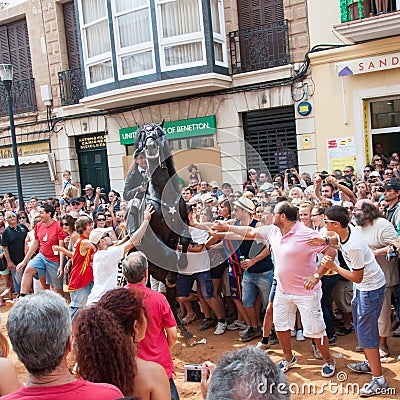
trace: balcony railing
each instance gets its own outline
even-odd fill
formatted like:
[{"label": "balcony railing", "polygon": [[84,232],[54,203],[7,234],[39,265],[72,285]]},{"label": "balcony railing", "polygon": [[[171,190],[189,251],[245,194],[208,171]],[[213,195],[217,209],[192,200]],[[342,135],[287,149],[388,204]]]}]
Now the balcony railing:
[{"label": "balcony railing", "polygon": [[382,0],[340,0],[341,22],[343,23],[356,20],[359,20],[373,16],[381,15],[385,14],[389,14],[399,10],[399,6],[397,0],[380,1]]},{"label": "balcony railing", "polygon": [[[22,80],[16,80],[12,82],[12,86],[11,93],[13,101],[13,110],[14,114],[18,114],[37,111],[37,107],[35,89],[34,78],[29,78]],[[0,85],[0,117],[8,116],[8,107],[6,99],[6,91],[3,85]]]},{"label": "balcony railing", "polygon": [[229,33],[230,53],[232,74],[242,73],[275,67],[285,65],[290,62],[289,42],[288,33],[288,20],[283,20],[279,22],[232,32]]},{"label": "balcony railing", "polygon": [[65,106],[76,104],[78,104],[80,99],[84,97],[83,85],[81,69],[79,68],[59,72],[59,76],[60,96],[62,105]]}]

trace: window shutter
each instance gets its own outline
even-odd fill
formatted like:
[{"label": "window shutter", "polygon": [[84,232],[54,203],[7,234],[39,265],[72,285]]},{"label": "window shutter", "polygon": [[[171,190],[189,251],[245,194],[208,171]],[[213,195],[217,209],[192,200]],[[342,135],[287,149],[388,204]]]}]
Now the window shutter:
[{"label": "window shutter", "polygon": [[239,29],[251,29],[251,28],[264,25],[268,23],[274,23],[284,19],[283,4],[283,0],[238,0],[239,24]]},{"label": "window shutter", "polygon": [[0,26],[0,62],[5,64],[9,64],[10,62],[10,56],[8,40],[8,35],[7,26],[3,25],[5,26]]},{"label": "window shutter", "polygon": [[68,59],[69,61],[69,69],[75,69],[81,67],[77,31],[75,8],[74,1],[63,4],[63,10],[65,29]]}]

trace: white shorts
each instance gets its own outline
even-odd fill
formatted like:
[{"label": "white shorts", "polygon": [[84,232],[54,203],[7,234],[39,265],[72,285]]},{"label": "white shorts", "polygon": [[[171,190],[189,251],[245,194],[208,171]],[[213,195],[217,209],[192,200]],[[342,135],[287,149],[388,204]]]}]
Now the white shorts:
[{"label": "white shorts", "polygon": [[294,329],[296,317],[296,310],[299,310],[303,327],[303,335],[312,338],[321,338],[326,335],[325,326],[321,305],[321,301],[322,293],[321,289],[312,295],[308,295],[302,296],[298,295],[284,294],[277,288],[273,304],[273,323],[274,321],[276,331],[286,331],[292,329]]}]

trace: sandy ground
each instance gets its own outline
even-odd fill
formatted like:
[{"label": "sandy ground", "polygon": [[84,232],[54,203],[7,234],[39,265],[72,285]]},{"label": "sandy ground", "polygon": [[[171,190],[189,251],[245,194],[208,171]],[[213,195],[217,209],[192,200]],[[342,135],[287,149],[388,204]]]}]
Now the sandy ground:
[{"label": "sandy ground", "polygon": [[[314,359],[311,350],[311,341],[299,342],[292,338],[293,351],[298,360],[297,365],[288,371],[286,375],[292,390],[292,399],[299,399],[310,398],[317,400],[344,399],[359,399],[356,390],[357,385],[361,387],[370,380],[370,375],[358,374],[351,371],[346,367],[346,363],[364,360],[363,353],[355,352],[356,342],[354,333],[344,337],[338,337],[337,346],[330,347],[337,363],[336,375],[330,379],[322,378],[320,374],[322,362]],[[186,342],[181,337],[173,350],[173,356],[176,372],[176,383],[181,399],[201,400],[200,384],[183,382],[184,363],[201,363],[206,360],[216,362],[224,352],[250,345],[256,345],[257,339],[245,344],[238,341],[238,331],[228,332],[220,336],[213,335],[213,328],[204,332],[199,332],[200,321],[196,321],[189,325],[189,330],[194,334],[194,338]],[[374,397],[378,399],[400,399],[400,362],[397,361],[397,357],[400,353],[400,338],[389,338],[389,345],[391,355],[383,364],[384,374],[390,385],[393,394]],[[24,382],[27,376],[26,370],[18,361],[15,355],[12,351],[9,357],[16,365],[19,378]],[[274,362],[281,360],[282,352],[278,344],[271,347],[268,352]],[[7,307],[2,307],[0,311],[3,321],[3,332],[8,311]],[[207,343],[190,347],[189,344],[202,338],[206,339]],[[314,385],[311,389],[304,385]]]}]

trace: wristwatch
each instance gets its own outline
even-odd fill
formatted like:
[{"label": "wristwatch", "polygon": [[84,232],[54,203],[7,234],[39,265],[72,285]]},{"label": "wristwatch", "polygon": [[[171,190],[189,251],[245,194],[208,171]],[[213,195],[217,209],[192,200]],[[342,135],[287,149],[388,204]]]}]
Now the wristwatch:
[{"label": "wristwatch", "polygon": [[314,278],[319,280],[320,278],[319,274],[318,273],[314,273],[313,276]]}]

